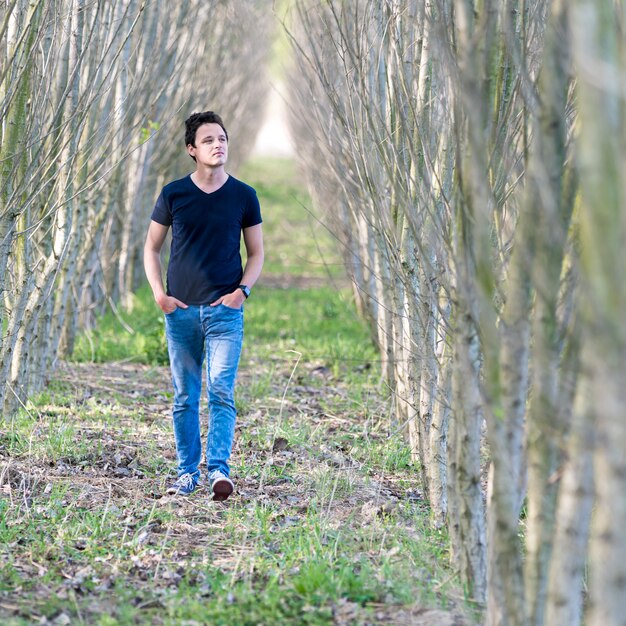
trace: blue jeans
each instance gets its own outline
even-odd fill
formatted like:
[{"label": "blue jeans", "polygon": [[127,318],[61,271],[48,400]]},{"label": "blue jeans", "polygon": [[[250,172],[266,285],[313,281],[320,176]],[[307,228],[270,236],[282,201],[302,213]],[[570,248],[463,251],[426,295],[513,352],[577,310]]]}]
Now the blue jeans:
[{"label": "blue jeans", "polygon": [[209,408],[206,459],[209,474],[216,469],[229,476],[229,462],[234,436],[236,416],[234,397],[234,388],[243,339],[243,309],[233,309],[221,304],[214,307],[191,305],[186,309],[178,308],[165,316],[166,333],[174,391],[173,422],[178,464],[178,477],[189,472],[198,480],[202,448],[201,443],[199,409],[202,379],[202,364],[206,360],[208,402]]}]

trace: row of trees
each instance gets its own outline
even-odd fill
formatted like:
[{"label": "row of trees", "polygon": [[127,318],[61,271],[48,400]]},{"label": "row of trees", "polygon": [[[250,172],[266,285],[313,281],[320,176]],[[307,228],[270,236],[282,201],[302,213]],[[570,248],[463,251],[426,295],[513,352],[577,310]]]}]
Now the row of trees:
[{"label": "row of trees", "polygon": [[246,138],[235,143],[230,157],[235,166],[243,158],[242,147],[251,145],[263,104],[264,86],[259,73],[266,64],[271,32],[269,5],[265,0],[247,0],[236,5],[218,0],[171,3],[163,1],[118,0],[89,2],[85,0],[2,0],[0,7],[0,116],[2,123],[0,142],[0,329],[0,410],[10,413],[43,384],[57,357],[71,351],[78,326],[88,323],[108,306],[127,305],[142,273],[140,253],[150,211],[162,183],[187,171],[190,165],[183,149],[183,121],[192,111],[211,109],[223,111],[232,136]]},{"label": "row of trees", "polygon": [[384,377],[395,398],[395,426],[406,432],[431,506],[433,524],[449,526],[452,559],[473,599],[486,604],[487,625],[571,626],[582,623],[585,571],[589,573],[588,625],[626,624],[626,541],[622,530],[626,519],[626,436],[624,372],[626,368],[625,189],[621,172],[626,164],[623,77],[626,68],[625,9],[611,0],[361,0],[318,2],[295,0],[288,28],[296,58],[290,81],[295,142],[315,200],[342,243],[357,302],[380,348]]}]

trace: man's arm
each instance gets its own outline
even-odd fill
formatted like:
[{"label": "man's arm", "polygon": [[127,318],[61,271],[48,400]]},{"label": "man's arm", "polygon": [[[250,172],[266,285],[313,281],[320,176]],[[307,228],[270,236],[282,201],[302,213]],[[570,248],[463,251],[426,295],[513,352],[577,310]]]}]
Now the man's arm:
[{"label": "man's arm", "polygon": [[[247,259],[241,283],[252,288],[260,276],[264,261],[264,251],[262,229],[262,225],[260,224],[243,229],[244,242],[247,254]],[[223,304],[232,308],[240,308],[246,297],[240,289],[236,289],[233,293],[223,296],[210,305],[215,306],[219,304]]]},{"label": "man's arm", "polygon": [[252,288],[257,281],[261,273],[264,261],[264,251],[262,229],[262,225],[259,224],[243,230],[244,242],[247,253],[247,259],[241,283]]},{"label": "man's arm", "polygon": [[144,267],[146,275],[152,289],[155,300],[161,309],[166,313],[171,313],[178,307],[187,308],[187,305],[173,297],[167,295],[163,287],[160,257],[160,252],[166,237],[169,227],[160,224],[152,220],[149,227],[144,249]]}]

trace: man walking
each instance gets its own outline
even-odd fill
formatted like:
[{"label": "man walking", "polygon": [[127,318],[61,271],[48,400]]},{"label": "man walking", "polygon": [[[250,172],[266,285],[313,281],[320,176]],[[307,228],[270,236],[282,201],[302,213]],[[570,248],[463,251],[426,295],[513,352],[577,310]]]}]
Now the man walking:
[{"label": "man walking", "polygon": [[[225,167],[228,155],[228,135],[220,116],[210,111],[192,114],[186,121],[185,144],[188,153],[196,163],[196,170],[184,178],[171,182],[162,189],[153,211],[144,249],[144,267],[156,301],[164,313],[174,393],[173,422],[178,464],[176,479],[166,492],[173,494],[189,495],[196,488],[200,477],[201,445],[199,410],[203,362],[206,361],[209,409],[206,460],[212,499],[221,501],[229,497],[234,488],[228,463],[232,449],[236,417],[234,389],[243,337],[243,304],[261,273],[264,257],[260,207],[255,190],[227,173]],[[162,286],[160,252],[170,226],[172,230],[170,258],[167,271],[167,291]],[[240,252],[240,242],[242,231],[247,254],[247,262],[243,272]]]}]

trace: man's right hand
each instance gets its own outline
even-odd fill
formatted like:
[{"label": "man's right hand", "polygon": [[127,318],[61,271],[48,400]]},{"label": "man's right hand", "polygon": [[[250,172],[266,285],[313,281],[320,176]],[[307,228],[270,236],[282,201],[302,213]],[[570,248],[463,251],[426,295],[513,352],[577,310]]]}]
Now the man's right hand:
[{"label": "man's right hand", "polygon": [[157,303],[161,309],[165,314],[169,314],[173,312],[176,308],[181,308],[185,309],[188,308],[188,305],[173,297],[164,294],[157,299]]}]

